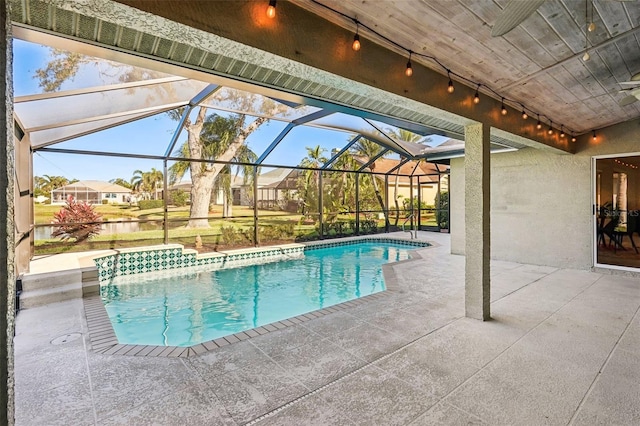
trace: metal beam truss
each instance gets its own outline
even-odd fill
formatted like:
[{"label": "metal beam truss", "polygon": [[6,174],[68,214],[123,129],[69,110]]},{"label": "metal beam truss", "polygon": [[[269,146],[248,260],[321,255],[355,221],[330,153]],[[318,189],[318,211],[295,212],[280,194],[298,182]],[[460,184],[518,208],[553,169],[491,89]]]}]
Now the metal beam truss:
[{"label": "metal beam truss", "polygon": [[[290,121],[274,139],[254,163],[185,158],[179,155],[172,155],[184,128],[194,110],[222,87],[215,84],[210,84],[190,100],[184,108],[164,155],[149,155],[118,153],[90,150],[63,149],[46,146],[34,148],[33,152],[40,152],[139,159],[162,161],[164,175],[163,184],[164,215],[162,219],[164,243],[168,245],[170,224],[187,219],[170,219],[168,212],[169,196],[168,163],[184,161],[235,166],[252,166],[254,175],[253,186],[253,238],[255,246],[259,244],[258,185],[258,172],[260,167],[283,168],[299,171],[319,171],[318,212],[309,212],[309,215],[318,217],[320,239],[325,237],[322,178],[323,172],[354,173],[356,182],[355,191],[356,203],[349,211],[343,213],[355,214],[355,235],[360,234],[363,229],[362,214],[385,214],[385,232],[389,232],[389,207],[387,188],[385,192],[385,207],[381,210],[368,211],[361,209],[361,175],[381,176],[388,188],[389,175],[409,177],[411,184],[410,190],[413,195],[413,177],[418,167],[420,160],[407,152],[405,148],[390,137],[381,129],[369,120],[371,117],[359,115],[380,133],[382,139],[375,142],[381,147],[380,151],[357,169],[353,170],[345,170],[333,168],[335,162],[365,136],[354,131],[355,135],[345,145],[328,160],[318,168],[298,166],[285,166],[278,164],[268,164],[264,163],[267,158],[294,128],[301,125],[313,125],[312,122],[335,113],[348,111],[322,109]],[[369,167],[390,151],[401,155],[401,161],[396,166],[384,173],[371,171]],[[416,165],[410,174],[398,173],[402,166],[415,159]],[[117,221],[121,223],[145,222],[141,221]],[[445,173],[436,166],[439,175]],[[45,225],[33,225],[36,227]]]}]

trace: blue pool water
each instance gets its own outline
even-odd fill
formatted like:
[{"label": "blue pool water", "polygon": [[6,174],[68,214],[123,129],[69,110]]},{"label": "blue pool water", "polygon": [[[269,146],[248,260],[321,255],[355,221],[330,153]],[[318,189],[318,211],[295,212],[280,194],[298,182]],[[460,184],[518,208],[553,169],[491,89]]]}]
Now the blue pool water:
[{"label": "blue pool water", "polygon": [[306,250],[303,258],[209,272],[186,273],[178,277],[119,283],[117,277],[101,288],[101,295],[116,334],[120,343],[154,345],[189,346],[274,322],[385,290],[381,265],[410,258],[409,251],[417,247],[396,243],[364,242],[356,244]]}]

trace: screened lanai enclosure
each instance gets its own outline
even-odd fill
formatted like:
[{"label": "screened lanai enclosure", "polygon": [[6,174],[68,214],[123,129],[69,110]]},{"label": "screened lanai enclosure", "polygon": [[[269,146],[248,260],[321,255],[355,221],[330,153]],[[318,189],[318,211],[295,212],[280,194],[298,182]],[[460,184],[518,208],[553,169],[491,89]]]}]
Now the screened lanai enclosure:
[{"label": "screened lanai enclosure", "polygon": [[[449,230],[449,159],[464,154],[464,144],[452,133],[302,96],[276,96],[272,90],[226,81],[206,82],[79,55],[79,66],[90,70],[51,90],[34,89],[24,94],[16,84],[15,110],[22,146],[27,142],[32,154],[18,163],[19,168],[32,170],[28,182],[40,203],[31,206],[30,223],[22,222],[21,235],[29,235],[32,254],[176,243],[206,251],[403,230]],[[115,199],[96,198],[92,206],[95,215],[66,216],[64,224],[72,230],[93,227],[93,236],[83,241],[70,232],[53,237],[61,226],[60,211],[80,202],[71,195],[61,207],[58,188],[78,180],[102,181],[132,191]],[[492,141],[492,151],[506,151],[518,148]],[[60,173],[41,172],[53,168]],[[23,47],[31,43],[16,41]]]}]

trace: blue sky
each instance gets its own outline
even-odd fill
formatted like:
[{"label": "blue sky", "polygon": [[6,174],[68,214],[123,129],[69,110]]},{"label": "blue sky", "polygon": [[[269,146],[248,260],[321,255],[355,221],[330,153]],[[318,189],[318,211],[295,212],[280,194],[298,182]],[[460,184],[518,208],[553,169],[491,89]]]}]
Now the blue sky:
[{"label": "blue sky", "polygon": [[[177,122],[164,113],[55,145],[52,147],[73,149],[158,155],[163,155],[177,126]],[[106,181],[116,178],[130,180],[135,170],[149,171],[152,167],[162,171],[163,161],[35,152],[34,157],[34,175],[58,175],[80,180],[102,180]],[[323,129],[304,127],[296,127],[265,160],[264,164],[297,165],[306,155],[306,147],[314,147],[318,145],[326,149],[325,155],[329,156],[332,149],[343,147],[351,135],[347,133]],[[36,69],[43,68],[50,59],[49,48],[20,40],[14,39],[14,93],[16,97],[43,92],[34,76]],[[287,124],[272,120],[261,127],[250,136],[247,144],[259,156]],[[94,66],[84,66],[73,80],[66,82],[60,90],[65,90],[111,83]],[[186,139],[186,133],[182,132],[178,144],[183,143]]]}]

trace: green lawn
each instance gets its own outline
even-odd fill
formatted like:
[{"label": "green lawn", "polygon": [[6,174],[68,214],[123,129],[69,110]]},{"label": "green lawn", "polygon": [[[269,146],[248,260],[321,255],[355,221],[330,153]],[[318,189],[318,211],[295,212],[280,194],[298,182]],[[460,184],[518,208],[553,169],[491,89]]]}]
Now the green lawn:
[{"label": "green lawn", "polygon": [[[102,215],[104,220],[133,219],[156,221],[140,224],[142,230],[134,232],[99,235],[86,242],[62,241],[54,238],[35,241],[35,255],[94,250],[110,248],[120,248],[159,244],[164,243],[164,232],[161,227],[164,213],[162,208],[144,210],[126,205],[97,205],[95,209]],[[246,246],[253,246],[254,209],[250,207],[233,206],[233,218],[221,218],[221,206],[216,206],[210,214],[209,228],[189,229],[185,227],[189,216],[189,206],[184,207],[169,207],[169,243],[183,244],[186,248],[194,248],[196,236],[200,236],[205,247],[204,251]],[[272,243],[291,242],[302,235],[310,237],[317,235],[316,224],[311,223],[305,224],[301,222],[302,215],[276,211],[258,210],[259,240],[262,246]],[[50,224],[54,213],[60,210],[61,206],[35,205],[36,224]],[[422,215],[422,225],[430,225],[433,220],[433,215]],[[339,220],[346,221],[354,219],[352,215],[340,215]],[[384,228],[384,220],[376,219],[378,230]],[[403,216],[399,221],[398,226],[405,220]],[[394,224],[394,217],[389,220]]]},{"label": "green lawn", "polygon": [[[164,216],[163,208],[143,210],[125,205],[96,205],[95,210],[101,214],[104,220],[133,219],[159,221],[155,223],[140,224],[142,228],[152,228],[133,232],[99,235],[88,241],[77,243],[73,241],[62,241],[56,238],[37,240],[35,246],[35,255],[70,252],[160,244],[164,243],[164,232],[161,227]],[[194,247],[196,236],[200,236],[204,244],[210,247],[227,246],[253,246],[254,209],[249,207],[233,206],[233,218],[221,218],[221,207],[216,207],[210,213],[209,228],[189,229],[185,227],[189,216],[189,206],[185,207],[169,207],[169,242],[182,244],[188,247]],[[300,225],[301,215],[283,212],[260,210],[258,213],[260,234],[268,237],[260,240],[276,238],[280,241],[293,241],[298,235],[313,232],[315,225]],[[35,205],[36,224],[49,224],[53,219],[53,214],[60,210],[61,206]],[[223,237],[223,226],[227,231]]]},{"label": "green lawn", "polygon": [[[162,220],[164,216],[164,212],[163,208],[140,210],[137,206],[121,205],[104,205],[95,205],[95,211],[102,215],[103,220],[132,219],[143,219]],[[36,204],[34,210],[35,224],[48,224],[52,222],[55,213],[59,211],[62,207],[61,205],[56,205]],[[189,215],[189,205],[182,207],[169,207],[169,219],[188,219]],[[233,216],[249,216],[252,218],[254,213],[253,208],[242,206],[233,206]],[[279,216],[284,212],[261,210],[259,216]],[[209,215],[222,217],[222,210],[221,206],[216,206]]]},{"label": "green lawn", "polygon": [[[136,207],[132,207],[128,205],[95,205],[95,211],[102,215],[104,220],[116,219],[135,218],[139,216],[140,210]],[[35,224],[48,224],[53,220],[54,214],[60,210],[63,206],[61,205],[35,204],[34,211]]]}]

